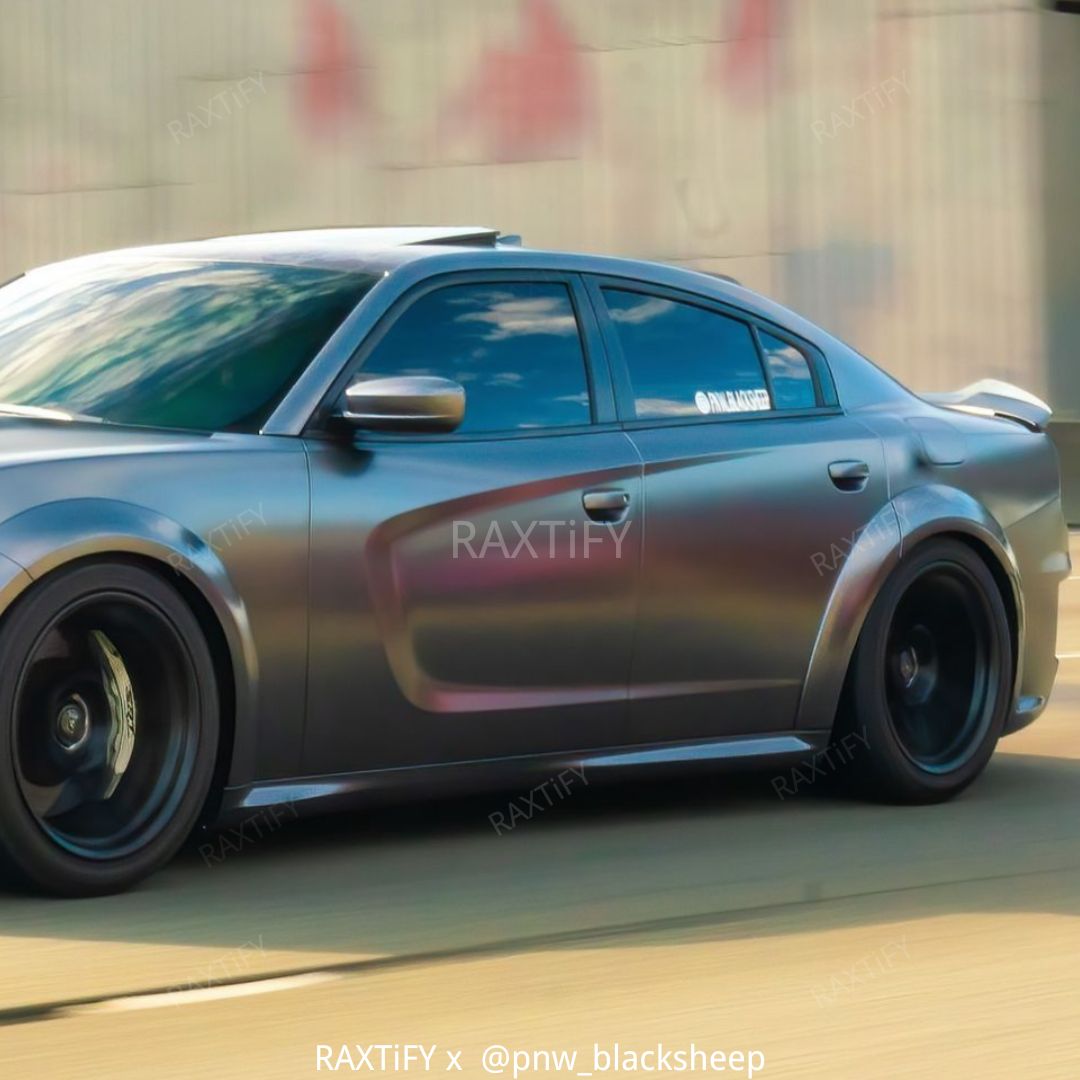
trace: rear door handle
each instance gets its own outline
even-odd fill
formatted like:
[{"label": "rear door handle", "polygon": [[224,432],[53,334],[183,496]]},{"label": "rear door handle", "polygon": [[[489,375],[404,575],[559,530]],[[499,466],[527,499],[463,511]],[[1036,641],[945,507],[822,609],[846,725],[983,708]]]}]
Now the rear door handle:
[{"label": "rear door handle", "polygon": [[630,502],[630,496],[628,492],[620,490],[596,490],[584,492],[582,499],[584,508],[588,513],[605,512],[617,512],[626,509]]},{"label": "rear door handle", "polygon": [[866,462],[857,460],[841,460],[830,463],[828,467],[829,476],[835,485],[842,490],[860,490],[865,484],[870,474],[870,468]]}]

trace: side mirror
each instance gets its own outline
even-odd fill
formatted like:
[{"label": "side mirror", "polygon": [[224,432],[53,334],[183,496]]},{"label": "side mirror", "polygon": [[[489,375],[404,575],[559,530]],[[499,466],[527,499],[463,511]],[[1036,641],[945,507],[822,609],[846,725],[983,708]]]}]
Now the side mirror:
[{"label": "side mirror", "polygon": [[337,414],[342,421],[356,428],[377,431],[386,431],[444,433],[452,431],[463,421],[465,406],[465,392],[463,387],[452,380],[431,376],[391,376],[358,380],[345,390],[343,403]]}]

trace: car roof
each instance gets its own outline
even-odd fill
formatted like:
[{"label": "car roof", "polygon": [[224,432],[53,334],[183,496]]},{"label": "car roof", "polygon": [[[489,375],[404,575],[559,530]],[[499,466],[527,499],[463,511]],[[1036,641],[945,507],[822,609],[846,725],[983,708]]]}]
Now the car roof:
[{"label": "car roof", "polygon": [[416,281],[432,275],[475,270],[541,270],[569,273],[589,273],[688,291],[725,302],[785,328],[828,352],[838,348],[858,356],[822,329],[791,310],[725,276],[662,263],[602,255],[523,248],[518,237],[505,236],[496,229],[483,226],[416,226],[318,228],[236,235],[121,249],[81,256],[29,272],[70,271],[82,266],[120,261],[193,260],[212,262],[258,262],[353,270]]},{"label": "car roof", "polygon": [[81,256],[28,271],[28,275],[76,273],[84,267],[175,259],[216,263],[265,263],[361,272],[389,280],[370,291],[351,318],[373,301],[379,310],[384,303],[432,277],[459,273],[512,272],[598,275],[633,285],[666,287],[717,301],[777,326],[814,345],[826,355],[844,407],[878,406],[911,393],[844,343],[804,317],[728,277],[664,263],[593,254],[523,248],[519,237],[505,236],[495,229],[481,226],[426,226],[321,228],[239,235],[129,248]]},{"label": "car roof", "polygon": [[84,266],[128,261],[189,260],[216,262],[253,262],[306,266],[384,274],[424,260],[424,271],[433,273],[472,267],[538,269],[599,273],[719,295],[730,289],[729,301],[745,306],[749,298],[770,302],[723,275],[705,273],[658,263],[589,254],[522,248],[518,237],[501,234],[497,229],[483,226],[424,226],[319,228],[235,235],[127,248],[80,256],[30,272],[76,270]]},{"label": "car roof", "polygon": [[380,253],[404,247],[440,244],[456,246],[494,246],[501,236],[496,230],[480,226],[406,226],[402,227],[368,227],[320,228],[235,235],[118,249],[73,258],[53,267],[127,260],[185,259],[220,262],[257,262],[319,266],[335,269],[370,269]]}]

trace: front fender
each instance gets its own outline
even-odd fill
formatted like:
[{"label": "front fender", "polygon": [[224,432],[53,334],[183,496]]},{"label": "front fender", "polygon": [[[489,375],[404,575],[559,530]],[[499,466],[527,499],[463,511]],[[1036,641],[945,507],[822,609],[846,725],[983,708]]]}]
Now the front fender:
[{"label": "front fender", "polygon": [[1024,655],[1024,605],[1017,560],[1002,526],[979,501],[963,491],[944,485],[927,485],[906,490],[886,504],[863,529],[842,566],[828,601],[810,660],[796,718],[796,728],[827,729],[833,725],[847,669],[865,619],[884,582],[903,556],[917,544],[936,535],[961,533],[983,544],[997,561],[1009,581],[1017,619],[1017,668],[1014,686],[1014,699],[1021,681],[1020,660]]},{"label": "front fender", "polygon": [[[235,681],[237,739],[253,738],[258,666],[256,649],[246,608],[218,555],[201,537],[165,515],[122,500],[87,498],[60,501],[38,505],[0,523],[0,614],[35,581],[73,561],[89,557],[122,554],[142,556],[167,565],[193,585],[210,606],[222,628],[228,647]],[[233,767],[254,749],[238,744],[233,747]]]}]

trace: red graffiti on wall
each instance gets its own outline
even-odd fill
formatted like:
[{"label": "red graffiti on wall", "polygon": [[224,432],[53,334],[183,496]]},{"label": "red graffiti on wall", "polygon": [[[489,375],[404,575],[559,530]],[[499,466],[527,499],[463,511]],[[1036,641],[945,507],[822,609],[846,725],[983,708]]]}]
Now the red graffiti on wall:
[{"label": "red graffiti on wall", "polygon": [[479,59],[474,77],[454,99],[443,116],[444,129],[479,134],[494,160],[527,160],[575,149],[587,125],[590,98],[585,66],[571,32],[554,0],[524,0],[522,35],[516,46],[489,48]]},{"label": "red graffiti on wall", "polygon": [[297,103],[304,129],[317,138],[332,137],[370,118],[372,97],[367,68],[348,19],[334,0],[303,0],[300,11],[302,72],[299,83]]},{"label": "red graffiti on wall", "polygon": [[730,25],[721,36],[725,43],[716,50],[711,74],[730,95],[745,98],[768,93],[771,63],[775,41],[780,36],[785,21],[787,2],[783,0],[741,0]]}]

